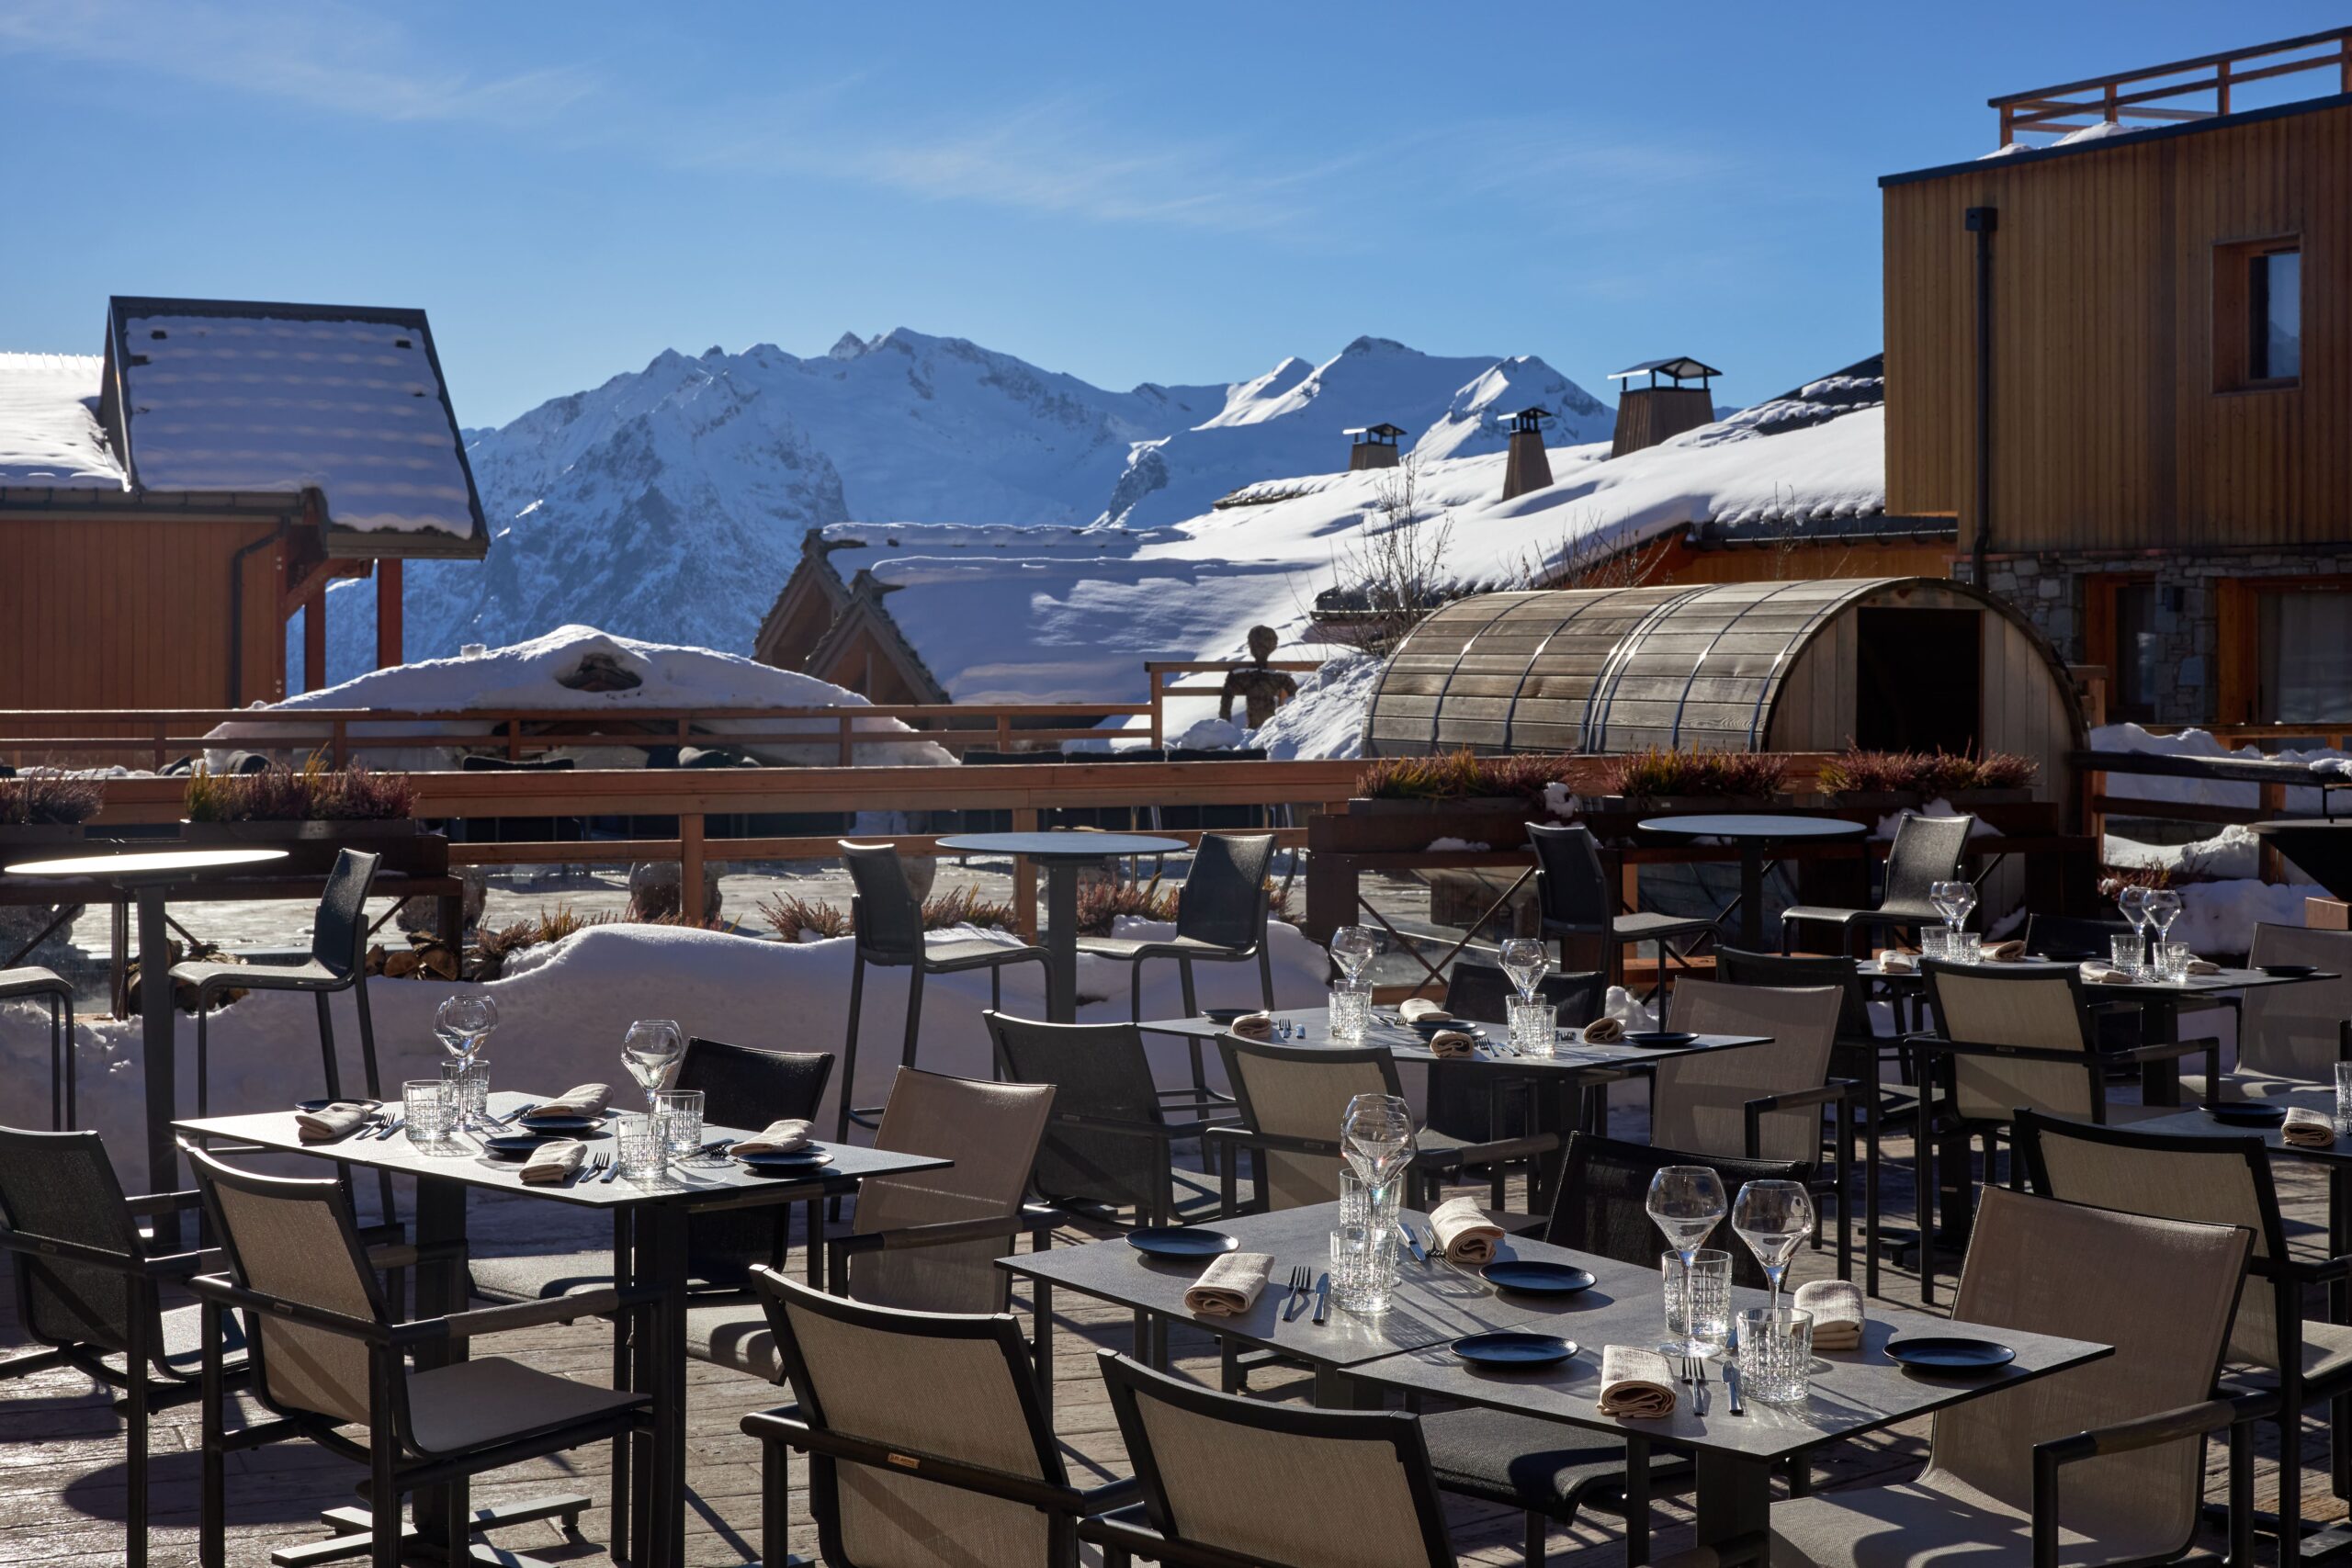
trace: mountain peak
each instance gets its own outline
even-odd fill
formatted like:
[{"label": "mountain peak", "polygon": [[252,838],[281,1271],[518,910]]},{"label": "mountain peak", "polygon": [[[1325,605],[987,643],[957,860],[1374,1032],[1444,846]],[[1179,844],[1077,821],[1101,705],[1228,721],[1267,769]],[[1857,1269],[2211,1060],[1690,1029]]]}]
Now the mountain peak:
[{"label": "mountain peak", "polygon": [[827,357],[836,361],[850,361],[862,357],[866,351],[868,345],[854,333],[845,331],[828,352]]}]

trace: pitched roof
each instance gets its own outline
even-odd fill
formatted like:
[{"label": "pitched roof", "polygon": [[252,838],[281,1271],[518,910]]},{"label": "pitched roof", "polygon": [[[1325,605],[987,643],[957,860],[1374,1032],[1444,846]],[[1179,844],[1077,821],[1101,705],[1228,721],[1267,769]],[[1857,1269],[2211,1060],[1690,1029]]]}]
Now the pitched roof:
[{"label": "pitched roof", "polygon": [[0,487],[58,488],[122,491],[128,482],[96,413],[103,359],[97,355],[0,353]]}]

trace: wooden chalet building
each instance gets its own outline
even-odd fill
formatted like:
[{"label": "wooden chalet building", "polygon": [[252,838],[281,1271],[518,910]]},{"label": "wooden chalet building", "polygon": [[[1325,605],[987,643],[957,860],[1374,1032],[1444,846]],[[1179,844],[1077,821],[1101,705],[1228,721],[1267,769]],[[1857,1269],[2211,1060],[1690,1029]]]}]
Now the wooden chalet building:
[{"label": "wooden chalet building", "polygon": [[863,694],[878,705],[942,704],[954,700],[920,656],[883,603],[891,587],[862,570],[845,581],[828,558],[842,546],[814,528],[803,536],[801,558],[755,635],[753,658],[771,666],[804,672]]},{"label": "wooden chalet building", "polygon": [[0,707],[141,708],[234,706],[287,695],[287,625],[302,610],[306,670],[323,669],[325,587],[335,578],[377,575],[377,663],[401,661],[401,561],[413,557],[481,558],[490,537],[424,314],[418,310],[119,297],[110,301],[101,355],[0,354]]}]

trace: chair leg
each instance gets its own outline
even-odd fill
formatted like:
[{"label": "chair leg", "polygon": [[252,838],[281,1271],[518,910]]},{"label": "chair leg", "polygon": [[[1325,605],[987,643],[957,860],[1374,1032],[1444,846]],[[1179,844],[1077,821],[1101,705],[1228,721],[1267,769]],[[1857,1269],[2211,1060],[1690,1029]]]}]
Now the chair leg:
[{"label": "chair leg", "polygon": [[156,1309],[150,1287],[134,1286],[130,1292],[130,1332],[126,1343],[126,1474],[128,1511],[125,1568],[146,1568],[150,1517],[149,1490],[149,1375],[146,1329]]},{"label": "chair leg", "polygon": [[920,962],[913,966],[910,974],[902,1050],[902,1066],[911,1068],[916,1065],[925,970]]},{"label": "chair leg", "polygon": [[761,1469],[762,1505],[761,1515],[763,1562],[780,1566],[788,1563],[789,1510],[789,1453],[780,1443],[763,1442]]},{"label": "chair leg", "polygon": [[1190,1018],[1200,1016],[1196,998],[1193,964],[1189,958],[1179,958],[1179,968],[1183,1016]]},{"label": "chair leg", "polygon": [[209,1114],[209,993],[199,987],[197,1014],[196,1045],[197,1115],[200,1119]]},{"label": "chair leg", "polygon": [[77,1055],[73,999],[70,993],[61,998],[63,1024],[63,1044],[65,1078],[64,1107],[65,1127],[70,1130],[77,1125]]},{"label": "chair leg", "polygon": [[[224,1384],[217,1356],[206,1356],[200,1389],[201,1435],[198,1543],[198,1568],[225,1568],[225,1409]],[[207,1303],[200,1307],[200,1344],[217,1344],[222,1323],[220,1309]]]},{"label": "chair leg", "polygon": [[1270,941],[1261,935],[1257,957],[1261,976],[1262,1004],[1268,1011],[1273,1010],[1275,1000],[1271,964]]},{"label": "chair leg", "polygon": [[52,1131],[65,1131],[62,1094],[63,1063],[60,1045],[58,1003],[52,996],[49,1001],[50,1025],[51,1123]]},{"label": "chair leg", "polygon": [[443,1531],[450,1549],[448,1562],[465,1562],[469,1557],[473,1522],[469,1489],[470,1476],[458,1476],[447,1483],[444,1489]]},{"label": "chair leg", "polygon": [[1131,1021],[1141,1022],[1141,980],[1143,969],[1143,960],[1139,957],[1131,963]]},{"label": "chair leg", "polygon": [[846,1142],[850,1124],[849,1114],[854,1102],[858,1039],[862,1008],[862,996],[865,964],[862,955],[854,953],[845,1042],[843,1051],[835,1142]]},{"label": "chair leg", "polygon": [[1544,1515],[1530,1510],[1524,1515],[1525,1526],[1523,1559],[1527,1568],[1544,1568],[1548,1529],[1548,1520]]},{"label": "chair leg", "polygon": [[[381,1100],[383,1091],[372,1025],[372,1013],[364,964],[356,975],[353,988],[361,1045],[364,1089],[369,1099]],[[382,1219],[387,1223],[396,1223],[397,1213],[392,1177],[390,1171],[379,1168],[378,1179]]]},{"label": "chair leg", "polygon": [[322,1062],[324,1090],[330,1100],[343,1099],[339,1063],[333,1034],[330,998],[325,992],[314,992],[313,996],[319,1028]]}]

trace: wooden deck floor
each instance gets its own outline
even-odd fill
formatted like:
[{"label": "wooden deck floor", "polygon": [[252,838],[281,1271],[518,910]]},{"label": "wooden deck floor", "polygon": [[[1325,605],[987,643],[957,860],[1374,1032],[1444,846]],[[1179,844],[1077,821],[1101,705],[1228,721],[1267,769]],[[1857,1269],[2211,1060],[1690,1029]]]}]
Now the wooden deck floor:
[{"label": "wooden deck floor", "polygon": [[[125,1495],[121,1423],[107,1398],[78,1374],[63,1371],[0,1383],[0,1563],[40,1562],[53,1568],[95,1568],[121,1562]],[[756,1561],[759,1527],[758,1448],[737,1429],[740,1416],[782,1403],[776,1389],[700,1363],[691,1368],[689,1562],[701,1566]],[[320,1540],[319,1511],[353,1503],[357,1469],[298,1441],[232,1456],[229,1473],[232,1563],[265,1564],[272,1547]],[[1057,1425],[1077,1479],[1124,1475],[1125,1463],[1093,1364],[1096,1347],[1127,1348],[1129,1320],[1111,1310],[1067,1300],[1054,1340]],[[576,1536],[543,1522],[503,1529],[494,1544],[555,1562],[608,1563],[606,1449],[516,1468],[476,1483],[476,1504],[533,1496],[557,1488],[584,1491],[597,1502]],[[153,1562],[193,1562],[200,1431],[192,1404],[154,1420]],[[609,1331],[600,1325],[528,1330],[478,1346],[476,1354],[508,1354],[550,1371],[597,1382],[609,1371]],[[1922,1423],[1838,1449],[1815,1472],[1822,1488],[1902,1475],[1922,1461],[1927,1433]],[[1453,1536],[1464,1564],[1503,1565],[1521,1562],[1519,1516],[1455,1501]],[[1623,1561],[1621,1540],[1606,1518],[1551,1532],[1551,1560],[1577,1568],[1605,1568]],[[2328,1492],[2324,1424],[2305,1423],[2307,1517],[2343,1518],[2346,1506]],[[2292,1222],[2323,1224],[2324,1186],[2289,1172],[2284,1186]],[[1214,1359],[1206,1336],[1180,1330],[1173,1345],[1178,1365],[1213,1378]],[[1656,1551],[1687,1542],[1688,1514],[1670,1499],[1658,1506]],[[1306,1399],[1305,1378],[1260,1377],[1255,1390],[1269,1398]],[[1889,1216],[1907,1219],[1908,1190],[1901,1167],[1890,1162]],[[1916,1302],[1915,1276],[1891,1268],[1882,1287],[1895,1303]],[[814,1552],[804,1494],[795,1487],[795,1551]],[[1814,1279],[1834,1271],[1834,1251],[1801,1254],[1796,1274]],[[0,1345],[18,1346],[12,1288],[0,1313]],[[2210,1495],[2222,1496],[2221,1452],[2209,1456]],[[2275,1483],[2275,1467],[2267,1458],[2260,1468],[2266,1492]],[[1061,1241],[1087,1239],[1073,1229]]]}]

